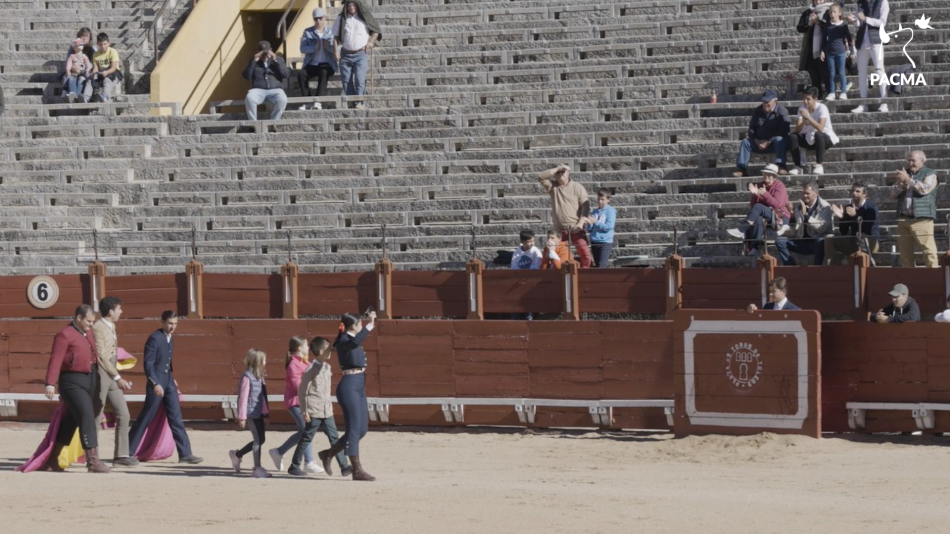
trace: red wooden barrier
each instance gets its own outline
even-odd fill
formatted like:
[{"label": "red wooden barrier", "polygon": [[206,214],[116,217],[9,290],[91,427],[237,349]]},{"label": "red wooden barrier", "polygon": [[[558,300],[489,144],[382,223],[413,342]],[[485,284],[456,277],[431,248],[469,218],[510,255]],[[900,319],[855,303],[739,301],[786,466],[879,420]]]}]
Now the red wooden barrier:
[{"label": "red wooden barrier", "polygon": [[130,276],[109,276],[106,295],[122,298],[123,304],[123,317],[127,319],[154,318],[160,317],[161,313],[166,310],[174,310],[180,315],[184,316],[188,314],[187,303],[187,280],[184,273],[174,274],[140,275]]},{"label": "red wooden barrier", "polygon": [[895,284],[902,283],[908,286],[911,295],[917,302],[923,315],[933,315],[946,309],[945,276],[944,269],[907,268],[892,268],[888,269],[868,269],[867,294],[869,309],[873,314],[890,304],[891,300],[888,294]]},{"label": "red wooden barrier", "polygon": [[666,298],[667,278],[665,269],[648,268],[644,269],[594,269],[582,270],[578,276],[581,313],[622,313],[663,314],[666,310]]},{"label": "red wooden barrier", "polygon": [[467,314],[468,296],[468,277],[464,271],[402,271],[394,270],[392,274],[392,286],[393,314],[397,317],[440,317],[465,318]]},{"label": "red wooden barrier", "polygon": [[79,275],[50,275],[59,288],[59,296],[56,304],[49,308],[42,310],[32,307],[27,297],[27,286],[34,276],[0,276],[0,317],[7,318],[37,318],[70,317],[78,305],[86,302],[90,292],[89,277],[86,273]]},{"label": "red wooden barrier", "polygon": [[298,310],[301,316],[326,315],[337,316],[349,312],[361,312],[369,306],[376,306],[376,294],[377,284],[375,274],[371,272],[365,273],[300,273],[298,280],[298,295],[299,301]]},{"label": "red wooden barrier", "polygon": [[854,266],[828,266],[816,268],[809,266],[797,266],[793,267],[775,267],[775,277],[785,277],[789,286],[788,299],[803,309],[817,310],[824,314],[852,315],[854,308]]},{"label": "red wooden barrier", "polygon": [[283,315],[282,294],[282,280],[279,274],[265,274],[261,275],[212,273],[205,272],[203,276],[204,317],[239,318],[279,318]]},{"label": "red wooden barrier", "polygon": [[554,270],[533,271],[501,270],[486,270],[483,277],[484,285],[483,293],[485,313],[560,313],[563,309],[563,289],[562,273]]},{"label": "red wooden barrier", "polygon": [[759,304],[761,300],[761,286],[760,273],[758,269],[700,269],[683,269],[683,307],[697,309],[745,309],[748,304],[752,303]]}]

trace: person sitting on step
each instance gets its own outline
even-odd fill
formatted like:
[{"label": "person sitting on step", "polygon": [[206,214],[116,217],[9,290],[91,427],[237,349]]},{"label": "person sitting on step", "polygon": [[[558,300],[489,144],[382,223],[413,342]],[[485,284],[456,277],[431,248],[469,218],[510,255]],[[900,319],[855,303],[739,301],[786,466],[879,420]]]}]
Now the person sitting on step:
[{"label": "person sitting on step", "polygon": [[732,175],[736,177],[748,176],[748,166],[752,153],[775,153],[775,165],[779,168],[779,174],[787,174],[786,163],[787,142],[790,130],[790,119],[787,109],[778,103],[778,94],[773,90],[768,90],[763,93],[760,105],[754,109],[746,137],[740,144],[740,149],[737,159],[737,169]]},{"label": "person sitting on step", "polygon": [[745,220],[741,222],[738,228],[727,230],[728,235],[745,240],[745,246],[744,253],[755,255],[759,254],[757,248],[760,243],[766,227],[771,225],[775,220],[778,235],[784,234],[788,229],[790,213],[787,207],[788,197],[786,187],[778,177],[779,168],[773,164],[768,164],[762,172],[763,181],[759,184],[751,183],[747,187],[751,194],[750,203],[750,210]]},{"label": "person sitting on step", "polygon": [[802,106],[798,108],[797,123],[795,131],[789,136],[790,148],[795,165],[789,170],[789,174],[797,175],[801,172],[806,160],[806,150],[816,150],[816,164],[811,172],[817,175],[824,174],[823,164],[825,151],[838,143],[839,139],[833,129],[831,115],[826,105],[818,100],[819,91],[817,87],[810,87],[805,93]]}]

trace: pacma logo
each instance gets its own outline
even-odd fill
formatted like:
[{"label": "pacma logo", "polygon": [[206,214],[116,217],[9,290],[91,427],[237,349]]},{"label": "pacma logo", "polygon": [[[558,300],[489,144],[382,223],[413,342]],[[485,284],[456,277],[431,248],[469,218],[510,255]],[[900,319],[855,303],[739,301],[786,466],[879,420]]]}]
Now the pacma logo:
[{"label": "pacma logo", "polygon": [[[926,81],[922,73],[906,73],[895,73],[883,78],[877,73],[873,73],[869,75],[870,84],[927,86]],[[907,48],[914,38],[914,29],[911,27],[905,28],[900,23],[898,30],[888,33],[883,25],[878,29],[882,44],[886,44],[891,41],[891,37],[903,32],[910,32],[910,37],[901,50],[910,62],[912,69],[916,69],[916,64],[907,52]],[[921,14],[921,17],[913,22],[921,30],[934,29],[930,24],[931,18]]]}]

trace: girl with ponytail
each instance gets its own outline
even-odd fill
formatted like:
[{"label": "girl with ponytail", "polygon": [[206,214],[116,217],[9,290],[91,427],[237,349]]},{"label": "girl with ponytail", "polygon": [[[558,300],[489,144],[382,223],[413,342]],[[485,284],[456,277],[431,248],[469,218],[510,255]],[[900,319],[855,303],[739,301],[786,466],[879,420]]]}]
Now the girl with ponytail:
[{"label": "girl with ponytail", "polygon": [[[297,432],[290,436],[280,447],[269,450],[269,454],[278,471],[284,471],[283,457],[289,450],[297,445],[303,435],[306,424],[303,417],[299,406],[298,393],[302,376],[309,364],[309,346],[306,338],[302,336],[295,336],[289,339],[289,349],[285,357],[285,380],[284,401],[285,407],[294,420],[297,427]],[[315,474],[322,473],[323,469],[313,460],[312,447],[307,447],[305,451],[306,471]]]},{"label": "girl with ponytail", "polygon": [[338,334],[332,346],[336,351],[343,376],[336,390],[336,396],[343,413],[345,424],[345,434],[329,449],[321,451],[318,455],[326,472],[332,472],[332,458],[343,450],[352,464],[352,479],[362,481],[374,481],[375,477],[364,471],[360,463],[359,450],[359,443],[368,431],[368,410],[365,386],[366,355],[362,345],[375,325],[376,313],[370,308],[365,315],[369,323],[364,327],[360,316],[349,313],[342,316]]}]

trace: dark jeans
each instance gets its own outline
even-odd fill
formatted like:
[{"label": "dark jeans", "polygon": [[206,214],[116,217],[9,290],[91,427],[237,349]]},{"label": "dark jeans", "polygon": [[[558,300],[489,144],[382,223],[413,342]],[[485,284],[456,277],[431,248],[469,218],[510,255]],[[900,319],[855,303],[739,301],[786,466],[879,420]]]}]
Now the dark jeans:
[{"label": "dark jeans", "polygon": [[262,446],[266,440],[265,435],[265,426],[263,416],[247,420],[247,425],[252,435],[252,441],[247,444],[235,453],[240,459],[249,452],[253,452],[254,466],[257,468],[262,467],[261,460],[261,454]]},{"label": "dark jeans", "polygon": [[59,375],[59,384],[60,398],[65,405],[66,411],[62,419],[56,439],[56,444],[69,446],[77,428],[79,428],[82,448],[86,450],[97,448],[98,444],[97,438],[96,417],[94,398],[97,394],[96,389],[97,366],[93,366],[92,373],[64,372]]},{"label": "dark jeans", "polygon": [[826,94],[825,90],[828,85],[829,79],[829,71],[826,65],[818,58],[813,58],[809,57],[807,63],[807,71],[810,77],[811,82],[811,86],[818,88],[820,92],[820,99],[823,99]]},{"label": "dark jeans", "polygon": [[[304,435],[306,424],[304,420],[299,406],[293,406],[289,409],[289,413],[294,420],[298,430],[295,434],[291,435],[277,450],[282,456],[293,447],[297,445]],[[314,460],[312,455],[312,451],[309,446],[305,451],[306,460],[308,463]]]},{"label": "dark jeans", "polygon": [[593,256],[594,267],[599,268],[607,268],[609,264],[609,260],[612,250],[613,243],[591,243],[591,252]]},{"label": "dark jeans", "polygon": [[[325,63],[317,65],[308,65],[303,68],[296,71],[302,97],[303,96],[327,96],[328,92],[327,87],[329,77],[333,75],[333,70],[329,64]],[[311,90],[309,86],[309,79],[318,78],[318,85],[315,94]]]},{"label": "dark jeans", "polygon": [[776,247],[783,265],[788,266],[792,266],[797,265],[791,253],[806,255],[814,254],[814,265],[822,265],[824,261],[824,236],[817,237],[807,237],[800,239],[790,239],[783,237],[779,237],[776,241]]},{"label": "dark jeans", "polygon": [[368,408],[365,390],[365,373],[343,375],[337,388],[336,395],[344,416],[345,432],[341,439],[345,442],[345,455],[350,456],[359,456],[359,443],[368,431]]},{"label": "dark jeans", "polygon": [[[755,204],[751,209],[746,219],[739,226],[739,230],[745,233],[745,240],[748,242],[751,249],[757,249],[758,245],[761,241],[767,226],[772,226],[772,221],[774,213],[772,209],[763,204]],[[781,217],[777,224],[788,224],[788,218]]]},{"label": "dark jeans", "polygon": [[172,377],[169,377],[168,387],[164,389],[163,397],[155,396],[153,384],[146,379],[146,390],[145,401],[141,412],[130,430],[130,453],[135,455],[147,428],[157,413],[160,406],[165,407],[168,424],[174,439],[179,458],[186,457],[192,455],[190,444],[183,422],[179,399],[179,393]]},{"label": "dark jeans", "polygon": [[[323,431],[332,446],[338,441],[339,437],[338,431],[333,418],[320,419],[312,418],[310,422],[306,424],[303,435],[294,452],[291,468],[300,468],[301,462],[304,460],[305,452],[311,446],[313,438],[318,431]],[[335,455],[341,470],[348,468],[348,463],[342,451]]]},{"label": "dark jeans", "polygon": [[809,144],[803,134],[799,134],[793,133],[789,136],[790,146],[795,165],[801,167],[805,160],[805,150],[816,150],[816,162],[822,165],[824,158],[824,154],[827,149],[835,146],[828,135],[822,132],[816,132],[814,144]]}]

